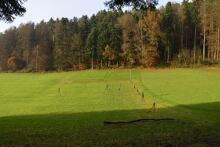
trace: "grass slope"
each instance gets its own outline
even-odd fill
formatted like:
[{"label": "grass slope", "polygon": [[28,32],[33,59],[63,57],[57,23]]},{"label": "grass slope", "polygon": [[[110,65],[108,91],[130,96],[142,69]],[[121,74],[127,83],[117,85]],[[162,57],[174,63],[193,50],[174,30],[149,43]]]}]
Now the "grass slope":
[{"label": "grass slope", "polygon": [[[220,129],[219,125],[220,121],[220,73],[200,70],[191,70],[177,69],[175,70],[154,70],[150,71],[140,70],[132,70],[132,83],[130,80],[130,74],[129,70],[114,70],[92,71],[61,73],[35,74],[0,74],[0,146],[102,146],[220,146]],[[142,122],[125,125],[104,125],[102,121],[125,121],[143,118],[168,118],[175,118],[175,121],[149,122]],[[156,102],[157,112],[150,111],[154,102]],[[138,94],[137,89],[145,95],[144,99]]]}]

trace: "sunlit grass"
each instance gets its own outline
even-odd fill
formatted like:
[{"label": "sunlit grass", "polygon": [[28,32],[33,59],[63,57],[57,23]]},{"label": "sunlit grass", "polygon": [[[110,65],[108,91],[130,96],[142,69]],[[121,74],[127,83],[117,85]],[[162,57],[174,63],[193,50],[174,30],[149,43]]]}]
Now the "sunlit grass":
[{"label": "sunlit grass", "polygon": [[[106,70],[56,73],[34,74],[0,74],[0,145],[13,146],[23,146],[27,144],[35,146],[103,146],[107,145],[114,146],[139,146],[148,144],[152,146],[157,146],[160,144],[183,145],[219,145],[220,129],[218,125],[220,122],[220,73],[201,70],[178,69],[164,70],[132,70],[131,75],[129,70]],[[103,121],[135,120],[141,118],[175,118],[174,122],[148,122],[119,126],[104,126]],[[156,102],[156,112],[152,112],[151,109],[154,102]],[[144,92],[144,99],[141,97]]]}]

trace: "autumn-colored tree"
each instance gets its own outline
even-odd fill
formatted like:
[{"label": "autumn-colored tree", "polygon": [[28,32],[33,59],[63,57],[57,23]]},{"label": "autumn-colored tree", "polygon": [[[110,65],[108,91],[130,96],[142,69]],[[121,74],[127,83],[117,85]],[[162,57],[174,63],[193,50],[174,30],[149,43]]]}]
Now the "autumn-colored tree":
[{"label": "autumn-colored tree", "polygon": [[139,52],[137,44],[137,38],[136,34],[137,28],[137,23],[132,15],[128,14],[126,14],[118,18],[118,25],[121,27],[122,31],[122,36],[123,40],[122,47],[122,55],[123,61],[126,66],[132,66],[136,63],[137,64],[139,60]]},{"label": "autumn-colored tree", "polygon": [[111,66],[111,63],[115,60],[116,56],[115,58],[115,53],[113,49],[108,45],[105,47],[104,53],[103,51],[103,56],[105,60],[107,63],[107,67]]},{"label": "autumn-colored tree", "polygon": [[[62,70],[74,70],[90,68],[102,68],[104,64],[125,67],[134,67],[141,66],[150,67],[158,65],[158,63],[165,65],[173,65],[184,66],[199,63],[206,63],[210,64],[219,62],[220,56],[220,8],[219,10],[220,1],[214,0],[183,0],[182,4],[176,3],[168,2],[166,6],[158,8],[148,5],[150,1],[131,1],[109,0],[108,6],[112,5],[115,8],[127,6],[134,9],[123,11],[119,9],[107,11],[105,10],[99,12],[91,17],[85,16],[71,19],[65,18],[54,20],[52,19],[47,22],[41,22],[36,24],[32,23],[23,24],[16,28],[11,28],[0,34],[0,70],[7,70],[8,65],[13,70],[16,65],[16,60],[21,60],[25,62],[25,69],[33,71]],[[8,59],[14,57],[14,59],[8,64]]]},{"label": "autumn-colored tree", "polygon": [[10,57],[7,62],[7,64],[8,70],[15,71],[23,69],[26,65],[25,61],[16,57]]},{"label": "autumn-colored tree", "polygon": [[146,37],[146,42],[145,48],[142,49],[142,64],[145,66],[150,67],[155,66],[157,65],[159,56],[158,55],[158,50],[160,35],[161,34],[159,20],[160,17],[158,11],[152,10],[147,10],[147,14],[144,17],[141,23],[142,23],[143,31],[145,31]]}]

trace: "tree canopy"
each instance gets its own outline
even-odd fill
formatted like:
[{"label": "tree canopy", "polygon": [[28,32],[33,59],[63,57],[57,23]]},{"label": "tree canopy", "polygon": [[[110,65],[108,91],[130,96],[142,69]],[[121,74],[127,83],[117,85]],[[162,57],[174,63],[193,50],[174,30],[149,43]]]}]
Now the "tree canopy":
[{"label": "tree canopy", "polygon": [[22,6],[23,4],[26,0],[1,0],[0,3],[0,20],[4,20],[10,22],[14,20],[15,16],[22,16],[26,11],[26,9]]},{"label": "tree canopy", "polygon": [[[99,12],[91,17],[85,16],[78,18],[69,19],[65,18],[53,20],[46,22],[43,21],[37,24],[32,23],[22,24],[18,27],[13,27],[0,34],[0,71],[11,71],[22,70],[29,71],[68,70],[79,70],[93,68],[99,69],[104,68],[148,67],[161,66],[187,67],[204,64],[210,65],[220,63],[220,13],[219,9],[220,1],[206,0],[205,2],[196,0],[193,1],[185,0],[181,4],[177,3],[168,2],[167,5],[158,9],[150,9],[144,10],[144,14],[142,10],[128,11],[108,11],[104,10]],[[142,17],[139,16],[142,12]]]},{"label": "tree canopy", "polygon": [[107,6],[111,9],[120,9],[125,6],[132,7],[134,9],[141,9],[152,8],[156,8],[154,7],[158,4],[158,0],[109,0],[111,1],[107,1],[105,2],[106,6]]}]

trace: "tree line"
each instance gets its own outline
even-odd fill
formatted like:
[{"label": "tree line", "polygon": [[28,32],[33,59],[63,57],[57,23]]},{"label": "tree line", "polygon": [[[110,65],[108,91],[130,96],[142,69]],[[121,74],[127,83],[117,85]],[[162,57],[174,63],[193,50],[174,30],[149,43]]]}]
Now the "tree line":
[{"label": "tree line", "polygon": [[168,2],[166,6],[160,8],[150,7],[147,9],[143,9],[128,11],[116,10],[108,11],[104,10],[99,12],[91,17],[85,16],[78,18],[69,19],[65,18],[55,20],[51,19],[47,22],[43,21],[37,24],[31,23],[22,24],[18,27],[13,27],[0,34],[0,67],[1,71],[16,71],[20,70],[29,71],[47,71],[56,70],[60,71],[75,70],[80,70],[94,68],[124,68],[137,67],[174,66],[176,67],[183,66],[187,67],[192,65],[209,64],[214,64],[219,62],[220,56],[220,1],[214,0],[194,0],[192,1],[184,0],[181,4]]}]

